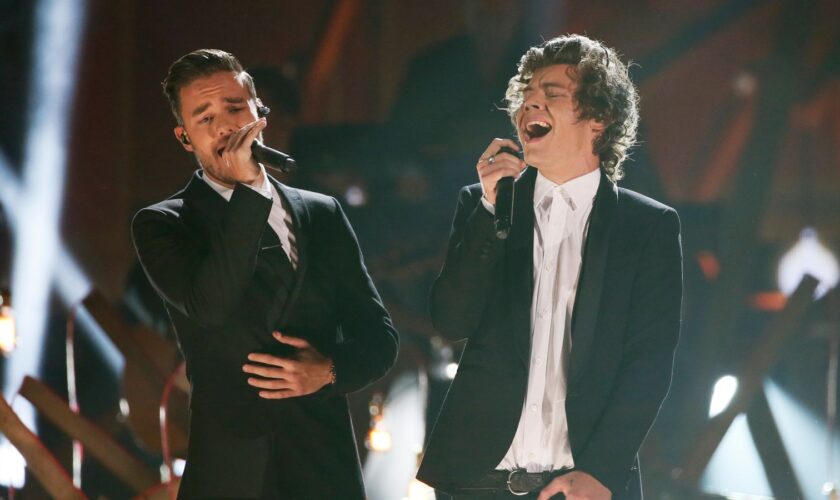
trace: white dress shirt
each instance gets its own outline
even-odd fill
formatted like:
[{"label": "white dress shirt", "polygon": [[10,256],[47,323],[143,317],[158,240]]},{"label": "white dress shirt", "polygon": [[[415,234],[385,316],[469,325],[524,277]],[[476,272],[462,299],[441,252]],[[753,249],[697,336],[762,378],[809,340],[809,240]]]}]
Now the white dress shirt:
[{"label": "white dress shirt", "polygon": [[[263,166],[260,165],[263,181],[260,187],[242,183],[273,201],[268,220],[269,225],[277,235],[288,258],[294,269],[297,269],[298,258],[291,214],[284,206],[285,202],[270,182]],[[225,199],[229,202],[233,193],[233,189],[224,186],[214,181],[202,173],[202,177],[206,183]]]},{"label": "white dress shirt", "polygon": [[567,366],[571,345],[571,322],[589,217],[595,195],[602,178],[598,169],[558,186],[538,172],[533,199],[535,214],[533,256],[534,285],[531,312],[531,348],[527,392],[518,427],[510,448],[496,469],[510,470],[524,468],[533,473],[574,467],[568,434],[568,427],[565,406],[567,387]]}]

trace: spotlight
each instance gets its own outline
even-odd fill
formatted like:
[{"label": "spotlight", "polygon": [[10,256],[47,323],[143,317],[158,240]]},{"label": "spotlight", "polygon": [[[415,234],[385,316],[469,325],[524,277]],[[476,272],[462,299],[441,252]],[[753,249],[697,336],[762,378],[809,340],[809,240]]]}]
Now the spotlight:
[{"label": "spotlight", "polygon": [[369,412],[371,416],[370,426],[365,444],[369,450],[381,452],[389,451],[392,446],[392,438],[390,433],[386,428],[384,422],[384,402],[382,394],[378,392],[373,395],[369,404]]},{"label": "spotlight", "polygon": [[15,349],[17,342],[15,323],[11,302],[7,293],[4,293],[0,295],[0,350],[4,355],[8,355]]},{"label": "spotlight", "polygon": [[728,406],[737,391],[738,381],[736,377],[729,375],[722,377],[715,383],[709,409],[709,418],[713,418],[723,412]]},{"label": "spotlight", "polygon": [[350,185],[347,189],[344,195],[346,201],[350,206],[357,207],[364,206],[367,201],[367,196],[365,190],[361,187],[357,185]]},{"label": "spotlight", "polygon": [[821,243],[815,229],[806,226],[802,231],[796,244],[784,254],[779,263],[777,277],[779,289],[787,296],[794,292],[805,274],[809,274],[818,279],[820,283],[815,291],[815,298],[819,299],[831,289],[835,287],[840,279],[840,272],[836,256]]}]

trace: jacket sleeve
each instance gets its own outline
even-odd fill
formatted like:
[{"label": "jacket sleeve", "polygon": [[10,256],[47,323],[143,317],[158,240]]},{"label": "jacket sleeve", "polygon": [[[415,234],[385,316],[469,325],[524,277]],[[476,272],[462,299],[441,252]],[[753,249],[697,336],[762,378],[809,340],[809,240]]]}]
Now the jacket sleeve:
[{"label": "jacket sleeve", "polygon": [[473,193],[466,187],[460,191],[450,234],[447,252],[443,268],[432,286],[430,305],[432,322],[438,332],[448,339],[455,341],[469,337],[478,329],[489,299],[494,277],[501,264],[505,243],[495,236],[493,216],[480,204],[480,192]]},{"label": "jacket sleeve", "polygon": [[642,254],[638,273],[632,289],[631,310],[621,364],[609,402],[586,446],[575,460],[575,467],[594,476],[616,496],[624,490],[630,469],[668,391],[672,377],[673,359],[679,335],[681,316],[682,290],[682,259],[679,219],[675,211],[668,209],[660,214],[656,227]]},{"label": "jacket sleeve", "polygon": [[261,236],[266,224],[272,201],[244,185],[237,185],[226,207],[221,227],[211,232],[209,244],[200,246],[181,220],[182,214],[159,206],[142,209],[132,221],[132,235],[140,262],[155,289],[165,301],[195,322],[205,327],[217,326],[223,322],[245,289],[255,269]]},{"label": "jacket sleeve", "polygon": [[398,350],[398,334],[386,309],[367,271],[357,239],[339,203],[334,198],[335,214],[331,231],[337,240],[334,254],[337,262],[339,285],[338,307],[342,338],[332,354],[336,378],[334,389],[341,393],[348,393],[357,391],[383,376],[394,364]]}]

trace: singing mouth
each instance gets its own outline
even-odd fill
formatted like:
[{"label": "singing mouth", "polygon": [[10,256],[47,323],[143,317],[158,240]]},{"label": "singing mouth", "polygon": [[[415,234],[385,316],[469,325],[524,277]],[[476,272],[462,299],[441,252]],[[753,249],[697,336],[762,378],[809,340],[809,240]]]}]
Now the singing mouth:
[{"label": "singing mouth", "polygon": [[528,121],[524,128],[525,141],[528,141],[541,138],[548,134],[552,130],[552,126],[544,121],[538,120]]}]

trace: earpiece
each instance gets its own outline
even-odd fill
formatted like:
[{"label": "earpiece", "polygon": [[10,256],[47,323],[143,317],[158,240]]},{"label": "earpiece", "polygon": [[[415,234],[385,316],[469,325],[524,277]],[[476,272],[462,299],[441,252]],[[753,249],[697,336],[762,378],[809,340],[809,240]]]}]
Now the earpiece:
[{"label": "earpiece", "polygon": [[190,145],[190,141],[185,131],[181,133],[180,137],[180,141],[185,145]]},{"label": "earpiece", "polygon": [[257,110],[257,116],[261,118],[266,116],[271,113],[269,112],[271,111],[269,107],[261,104],[262,103],[258,103]]}]

